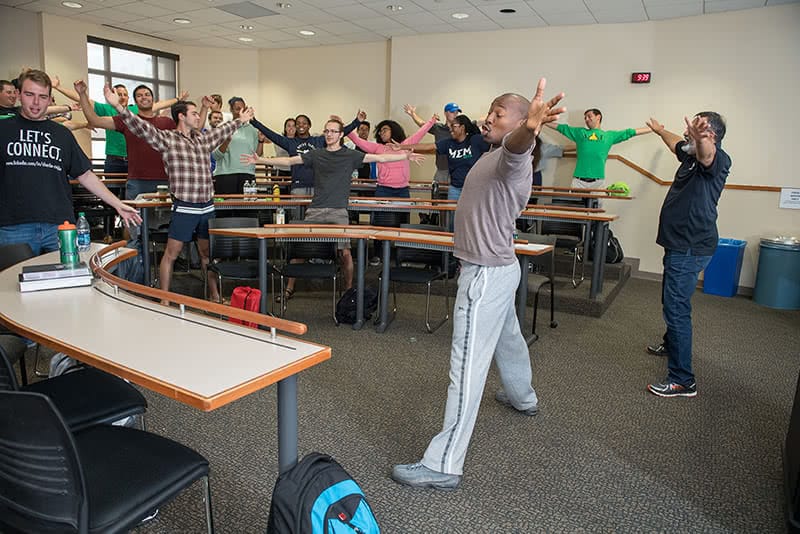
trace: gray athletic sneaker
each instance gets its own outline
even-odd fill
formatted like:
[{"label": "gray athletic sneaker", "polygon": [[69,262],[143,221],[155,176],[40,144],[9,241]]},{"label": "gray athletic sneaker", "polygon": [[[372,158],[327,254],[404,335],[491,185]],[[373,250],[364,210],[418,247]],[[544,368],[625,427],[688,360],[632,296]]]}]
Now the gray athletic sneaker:
[{"label": "gray athletic sneaker", "polygon": [[446,474],[432,470],[426,467],[421,463],[416,463],[412,464],[401,464],[394,467],[392,474],[392,479],[401,484],[413,487],[424,488],[432,488],[442,490],[454,490],[460,485],[461,479],[461,475]]},{"label": "gray athletic sneaker", "polygon": [[513,406],[506,394],[503,390],[498,390],[495,395],[495,399],[502,404],[510,407],[525,415],[532,416],[537,415],[538,411],[538,406],[534,406],[529,408],[520,410]]}]

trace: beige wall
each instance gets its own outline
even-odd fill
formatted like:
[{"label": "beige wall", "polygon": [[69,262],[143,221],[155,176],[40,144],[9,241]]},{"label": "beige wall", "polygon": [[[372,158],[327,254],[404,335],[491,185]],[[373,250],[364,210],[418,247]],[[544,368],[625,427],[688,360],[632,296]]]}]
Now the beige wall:
[{"label": "beige wall", "polygon": [[10,80],[19,75],[21,68],[25,66],[36,68],[41,68],[43,60],[42,56],[40,16],[35,13],[19,10],[4,6],[0,6],[0,49],[2,53],[0,57],[0,79]]},{"label": "beige wall", "polygon": [[[445,102],[457,101],[471,117],[484,114],[492,97],[511,90],[530,95],[539,76],[548,77],[549,92],[566,91],[567,122],[578,125],[585,107],[599,107],[604,113],[605,129],[638,127],[652,114],[674,131],[682,132],[682,117],[707,108],[721,112],[728,119],[729,131],[724,144],[734,161],[729,183],[800,186],[793,159],[795,93],[800,81],[800,4],[788,5],[657,22],[399,37],[390,42],[279,50],[241,51],[182,46],[54,16],[42,15],[43,38],[36,31],[11,38],[5,28],[23,28],[39,16],[3,7],[0,43],[30,42],[10,64],[5,53],[0,68],[13,70],[43,54],[45,68],[69,81],[86,74],[85,35],[93,35],[181,54],[179,85],[197,97],[204,93],[240,94],[256,107],[260,119],[277,130],[287,116],[305,113],[312,117],[314,131],[320,131],[326,117],[333,112],[348,120],[362,107],[373,123],[388,117],[401,121],[409,132],[416,128],[401,110],[404,103],[416,104],[423,118],[440,111]],[[741,284],[753,286],[759,236],[779,233],[800,234],[800,211],[778,210],[778,194],[726,190],[720,202],[720,236],[749,240]],[[621,216],[612,228],[622,241],[627,256],[640,258],[642,271],[661,272],[661,250],[654,242],[658,213],[666,190],[613,160],[607,166],[608,179],[628,181],[636,198],[633,202],[608,201],[606,208]],[[616,146],[614,150],[664,179],[671,179],[677,164],[657,137],[647,134]],[[575,160],[560,160],[545,173],[545,183],[567,184]],[[629,84],[630,71],[652,70],[653,84],[640,86]],[[434,172],[431,162],[413,172],[414,179],[429,179]],[[551,141],[565,141],[556,133],[546,132]]]},{"label": "beige wall", "polygon": [[387,105],[387,42],[377,42],[323,47],[276,50],[261,50],[259,60],[260,68],[261,108],[256,111],[260,120],[276,131],[281,131],[285,118],[302,113],[311,116],[313,132],[321,132],[325,121],[331,113],[340,115],[346,124],[352,120],[359,109],[364,109],[372,123],[385,117]]}]

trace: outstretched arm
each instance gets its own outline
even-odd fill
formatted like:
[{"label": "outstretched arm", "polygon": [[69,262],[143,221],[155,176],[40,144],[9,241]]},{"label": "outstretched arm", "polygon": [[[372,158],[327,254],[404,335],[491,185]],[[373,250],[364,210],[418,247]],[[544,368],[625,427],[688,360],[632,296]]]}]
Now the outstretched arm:
[{"label": "outstretched arm", "polygon": [[648,127],[642,127],[644,128],[639,128],[635,129],[636,135],[639,135],[651,133],[653,131]]},{"label": "outstretched arm", "polygon": [[347,125],[345,125],[343,129],[343,133],[345,136],[356,129],[357,129],[361,122],[365,121],[367,117],[366,112],[360,109],[357,112],[356,116],[352,122]]},{"label": "outstretched arm", "polygon": [[255,154],[242,154],[240,157],[240,162],[244,165],[251,165],[259,163],[263,163],[269,165],[290,166],[304,163],[301,156],[281,157],[272,157],[268,158],[260,157]]},{"label": "outstretched arm", "polygon": [[416,107],[406,103],[403,107],[404,112],[410,116],[417,126],[424,126],[425,122],[416,112]]},{"label": "outstretched arm", "polygon": [[696,158],[699,163],[705,167],[710,167],[714,161],[716,154],[716,136],[709,123],[706,117],[695,116],[691,121],[686,117],[684,117],[687,127],[688,136],[694,141],[696,148]]},{"label": "outstretched arm", "polygon": [[108,130],[116,130],[116,128],[112,117],[108,116],[98,116],[95,111],[92,103],[91,105],[88,95],[87,84],[82,80],[78,80],[74,82],[75,93],[79,96],[79,101],[82,107],[85,116],[88,122],[91,127],[102,128]]},{"label": "outstretched arm", "polygon": [[411,145],[419,143],[423,137],[427,134],[431,127],[439,120],[439,116],[435,113],[431,118],[431,119],[422,125],[419,130],[406,139],[401,143],[404,144]]},{"label": "outstretched arm", "polygon": [[[62,85],[58,76],[51,77],[51,82],[52,88],[58,91],[68,98],[76,102],[80,102],[80,98],[78,92],[71,89]],[[90,104],[88,107],[93,107],[95,101],[89,100]],[[87,106],[83,105],[84,110]]]},{"label": "outstretched arm", "polygon": [[391,143],[387,145],[394,150],[405,150],[412,151],[425,154],[436,154],[436,143],[421,143],[409,145],[407,144]]},{"label": "outstretched arm", "polygon": [[116,195],[112,193],[98,177],[90,169],[83,174],[77,177],[79,183],[110,206],[114,208],[123,220],[127,228],[132,225],[137,225],[141,223],[141,218],[135,209],[123,203]]},{"label": "outstretched arm", "polygon": [[168,108],[175,104],[180,100],[185,100],[189,97],[189,92],[184,90],[180,94],[178,98],[174,98],[161,101],[154,102],[152,108],[153,112],[157,113],[163,109]]},{"label": "outstretched arm", "polygon": [[672,132],[666,130],[663,124],[660,123],[655,119],[651,117],[646,123],[651,131],[660,137],[669,149],[674,153],[676,152],[676,144],[681,141],[682,137]]},{"label": "outstretched arm", "polygon": [[406,160],[417,162],[415,163],[420,164],[425,160],[425,156],[415,153],[412,151],[404,151],[400,153],[367,154],[364,156],[364,163],[370,163],[375,162],[382,163]]},{"label": "outstretched arm", "polygon": [[505,148],[513,153],[522,154],[529,151],[541,129],[542,125],[557,121],[560,114],[566,112],[566,107],[555,107],[564,96],[563,92],[558,94],[546,102],[544,100],[544,92],[546,85],[546,78],[541,78],[538,83],[536,92],[530,104],[526,120],[507,137],[505,143]]}]

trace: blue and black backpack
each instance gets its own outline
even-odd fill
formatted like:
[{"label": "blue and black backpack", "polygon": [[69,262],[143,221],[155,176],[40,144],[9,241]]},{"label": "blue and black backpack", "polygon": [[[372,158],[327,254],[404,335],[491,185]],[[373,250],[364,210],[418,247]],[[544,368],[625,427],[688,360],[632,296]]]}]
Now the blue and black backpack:
[{"label": "blue and black backpack", "polygon": [[352,477],[330,456],[318,453],[309,453],[297,465],[279,477],[274,487],[266,534],[380,534],[380,528],[362,490]]}]

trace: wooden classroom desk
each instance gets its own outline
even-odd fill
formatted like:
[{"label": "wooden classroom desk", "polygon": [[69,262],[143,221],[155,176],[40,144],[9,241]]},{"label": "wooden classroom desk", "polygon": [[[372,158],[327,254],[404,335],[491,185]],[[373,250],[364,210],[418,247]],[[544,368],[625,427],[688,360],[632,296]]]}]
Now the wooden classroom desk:
[{"label": "wooden classroom desk", "polygon": [[366,241],[375,231],[374,227],[354,225],[317,225],[295,224],[279,224],[253,228],[210,229],[210,233],[217,235],[254,238],[259,240],[259,285],[261,292],[260,311],[266,314],[267,306],[267,267],[268,255],[267,240],[345,242],[356,240],[357,250],[355,263],[356,269],[356,276],[355,285],[357,292],[356,322],[351,326],[355,331],[362,328],[364,324],[364,297],[366,258]]},{"label": "wooden classroom desk", "polygon": [[583,234],[584,245],[583,258],[587,261],[590,247],[590,236],[594,234],[595,238],[592,267],[592,274],[590,284],[590,299],[596,299],[603,287],[603,279],[609,227],[609,223],[617,219],[617,215],[600,212],[593,210],[578,211],[570,210],[554,210],[547,206],[536,205],[525,210],[521,213],[520,218],[536,221],[541,220],[547,220],[577,223],[583,225],[584,229]]},{"label": "wooden classroom desk", "polygon": [[[210,411],[278,382],[279,466],[282,473],[297,462],[297,403],[296,374],[330,358],[331,348],[260,330],[241,326],[204,315],[164,306],[114,287],[102,279],[96,279],[92,286],[21,293],[18,287],[18,276],[23,266],[59,262],[58,251],[30,259],[0,272],[0,323],[19,334],[146,388],[204,411]],[[148,332],[131,343],[131,333]],[[92,253],[98,253],[101,245],[93,244]]]},{"label": "wooden classroom desk", "polygon": [[[384,332],[391,321],[388,313],[390,261],[390,243],[400,246],[447,252],[453,252],[453,234],[449,232],[434,232],[425,230],[409,229],[391,229],[375,227],[378,231],[371,235],[372,239],[382,240],[383,245],[382,260],[381,295],[380,321],[376,328],[377,333]],[[554,247],[550,245],[523,243],[515,243],[515,251],[520,262],[521,274],[516,297],[517,314],[521,329],[524,333],[524,326],[528,290],[529,256],[545,254],[553,251]],[[525,339],[529,346],[536,338],[532,336]]]}]

